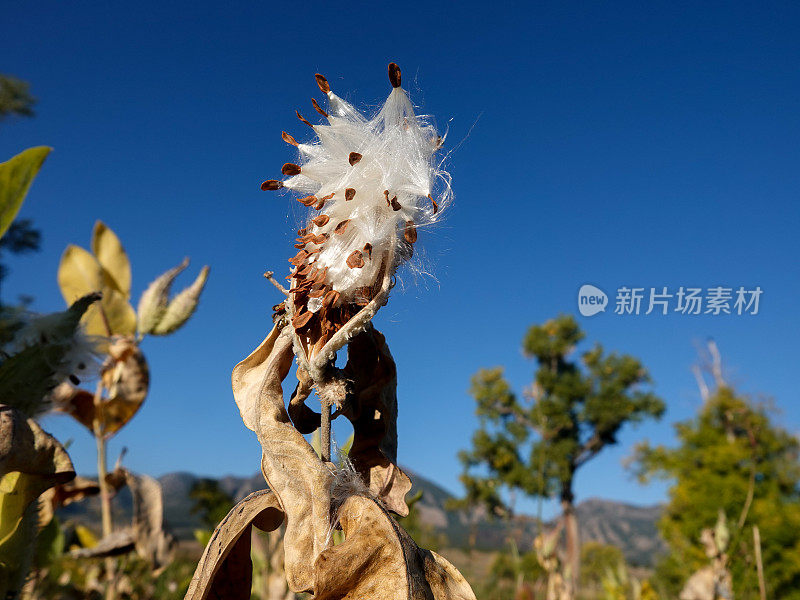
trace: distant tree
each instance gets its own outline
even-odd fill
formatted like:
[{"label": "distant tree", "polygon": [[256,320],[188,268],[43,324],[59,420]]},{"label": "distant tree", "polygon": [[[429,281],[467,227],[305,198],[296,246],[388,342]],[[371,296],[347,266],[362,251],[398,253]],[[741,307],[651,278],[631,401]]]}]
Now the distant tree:
[{"label": "distant tree", "polygon": [[615,546],[603,544],[598,542],[590,541],[581,546],[581,568],[580,579],[582,588],[589,588],[600,589],[603,581],[609,570],[616,570],[620,564],[624,564],[625,560],[621,549]]},{"label": "distant tree", "polygon": [[34,116],[33,106],[37,101],[30,93],[30,84],[27,82],[8,75],[4,75],[0,74],[0,121],[11,115],[30,117]]},{"label": "distant tree", "polygon": [[[3,255],[7,252],[15,255],[30,252],[38,251],[40,247],[41,237],[40,231],[33,227],[31,221],[26,219],[20,219],[13,222],[1,240],[0,238],[0,261],[3,261]],[[7,266],[2,262],[0,262],[0,289],[2,289],[2,282],[7,275],[9,270]],[[0,309],[3,303],[0,299]]]},{"label": "distant tree", "polygon": [[206,527],[212,530],[221,522],[234,505],[234,501],[232,497],[221,489],[217,480],[209,478],[202,478],[195,482],[190,491],[189,496],[193,501],[191,514],[199,514],[202,522]]},{"label": "distant tree", "polygon": [[[29,93],[29,83],[7,75],[0,75],[0,121],[11,115],[30,117],[34,116],[33,106],[37,100]],[[41,238],[40,232],[34,228],[30,220],[24,219],[18,219],[13,222],[0,241],[0,259],[5,251],[14,254],[38,251],[40,246]],[[9,269],[4,264],[0,262],[0,285],[7,274]]]},{"label": "distant tree", "polygon": [[660,530],[671,551],[658,566],[657,571],[670,593],[676,595],[690,576],[709,563],[701,538],[704,529],[713,527],[721,511],[728,516],[730,532],[728,565],[733,579],[733,590],[737,600],[757,599],[759,594],[752,529],[755,524],[760,532],[767,597],[788,600],[800,600],[800,443],[796,437],[772,422],[767,409],[739,395],[725,384],[709,395],[695,418],[676,424],[677,447],[640,445],[636,449],[634,465],[637,476],[643,481],[658,477],[674,482],[669,491],[669,501],[659,524]]},{"label": "distant tree", "polygon": [[573,584],[580,564],[578,526],[574,508],[574,483],[576,472],[606,447],[617,443],[617,435],[625,424],[660,417],[664,410],[664,402],[652,393],[640,388],[651,380],[639,360],[627,355],[605,354],[600,344],[582,354],[579,361],[569,358],[584,335],[573,316],[563,315],[542,325],[530,327],[524,339],[523,349],[526,356],[536,359],[538,367],[532,389],[521,400],[504,379],[502,368],[482,369],[472,379],[471,394],[476,398],[480,427],[473,437],[472,450],[460,452],[459,457],[465,469],[461,479],[466,488],[465,504],[484,504],[494,514],[501,514],[508,509],[504,492],[520,491],[529,496],[559,497],[566,536],[566,561]]}]

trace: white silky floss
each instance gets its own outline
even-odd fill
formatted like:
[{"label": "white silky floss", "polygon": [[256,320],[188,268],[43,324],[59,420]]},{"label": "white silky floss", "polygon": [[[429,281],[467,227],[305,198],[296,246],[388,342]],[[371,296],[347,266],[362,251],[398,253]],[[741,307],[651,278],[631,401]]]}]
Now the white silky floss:
[{"label": "white silky floss", "polygon": [[[347,301],[352,300],[358,289],[375,284],[383,262],[389,254],[394,257],[390,267],[392,274],[399,264],[412,255],[411,244],[416,238],[416,228],[431,224],[437,220],[451,196],[450,176],[433,157],[443,140],[425,118],[416,116],[406,93],[399,85],[399,68],[396,72],[395,86],[377,116],[368,120],[349,104],[330,91],[324,78],[318,75],[318,80],[329,101],[328,125],[311,125],[319,139],[313,144],[297,144],[301,156],[300,173],[283,181],[283,187],[319,198],[333,195],[319,212],[330,217],[321,227],[309,221],[307,232],[315,235],[329,234],[320,251],[309,259],[315,268],[327,269],[326,281]],[[364,264],[360,269],[347,266],[348,258],[355,251],[362,253]],[[320,299],[309,302],[309,310],[316,312],[321,304]],[[349,219],[344,233],[335,233],[337,225]],[[436,199],[431,197],[435,187],[442,188]]]}]

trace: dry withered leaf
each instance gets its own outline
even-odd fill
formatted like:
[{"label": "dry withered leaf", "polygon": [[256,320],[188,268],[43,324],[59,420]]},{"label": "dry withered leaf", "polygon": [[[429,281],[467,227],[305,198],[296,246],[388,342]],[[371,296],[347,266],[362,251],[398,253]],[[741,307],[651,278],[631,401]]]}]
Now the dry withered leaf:
[{"label": "dry withered leaf", "polygon": [[232,376],[232,385],[235,399],[246,426],[255,431],[262,446],[262,471],[269,487],[277,496],[286,515],[286,531],[284,539],[285,567],[289,588],[294,592],[311,591],[313,587],[313,566],[309,562],[309,557],[317,556],[325,547],[329,524],[331,474],[299,431],[292,425],[283,400],[282,383],[289,371],[293,361],[293,345],[291,329],[276,326],[260,346],[249,356],[235,367]]},{"label": "dry withered leaf", "polygon": [[351,200],[355,197],[356,191],[354,188],[346,188],[345,193],[345,197],[346,201],[350,201]]},{"label": "dry withered leaf", "polygon": [[163,519],[163,495],[160,483],[152,477],[145,475],[135,475],[125,470],[125,478],[133,498],[133,507],[132,530],[137,554],[149,562],[153,570],[157,573],[167,566],[173,560],[176,542],[172,535],[165,531]]},{"label": "dry withered leaf", "polygon": [[467,582],[453,566],[439,555],[419,548],[410,537],[374,500],[353,494],[344,502],[338,513],[338,518],[345,536],[345,541],[322,552],[315,561],[314,599],[319,600],[378,598],[385,600],[475,600],[475,596]]},{"label": "dry withered leaf", "polygon": [[388,509],[402,516],[409,514],[404,496],[411,490],[411,481],[397,465],[397,400],[396,391],[397,381],[396,366],[382,334],[371,327],[366,331],[354,337],[348,347],[348,360],[344,370],[345,376],[353,382],[353,401],[344,415],[353,423],[354,439],[349,455],[354,467],[372,493],[381,500]]},{"label": "dry withered leaf", "polygon": [[348,161],[351,166],[353,166],[359,162],[362,158],[361,154],[357,152],[351,152],[348,157]]},{"label": "dry withered leaf", "polygon": [[99,433],[106,436],[111,436],[118,432],[137,412],[146,398],[149,387],[149,369],[143,354],[131,338],[119,338],[109,347],[109,352],[115,359],[112,364],[101,373],[101,379],[108,394],[99,403],[99,415],[96,410],[93,393],[64,384],[57,387],[52,396],[56,410],[69,414],[93,433],[95,418],[99,426]]},{"label": "dry withered leaf", "polygon": [[362,253],[358,250],[354,250],[347,258],[346,263],[350,268],[362,268],[365,264]]},{"label": "dry withered leaf", "polygon": [[279,528],[285,517],[276,494],[266,490],[251,493],[234,507],[217,527],[198,564],[184,600],[224,599],[229,600],[249,600],[251,592],[251,581],[253,569],[250,555],[251,545],[251,529],[253,525],[265,532],[273,531]]}]

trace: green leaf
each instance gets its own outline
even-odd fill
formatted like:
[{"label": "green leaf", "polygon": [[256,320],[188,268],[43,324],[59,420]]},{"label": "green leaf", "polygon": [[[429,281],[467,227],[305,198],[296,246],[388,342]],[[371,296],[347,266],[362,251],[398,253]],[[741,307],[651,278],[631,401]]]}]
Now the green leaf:
[{"label": "green leaf", "polygon": [[0,165],[0,238],[5,234],[19,211],[32,182],[52,148],[41,146],[26,150]]},{"label": "green leaf", "polygon": [[95,223],[92,236],[92,251],[102,268],[103,280],[107,285],[121,293],[126,299],[130,298],[131,280],[131,268],[129,259],[119,239],[113,231],[100,220]]}]

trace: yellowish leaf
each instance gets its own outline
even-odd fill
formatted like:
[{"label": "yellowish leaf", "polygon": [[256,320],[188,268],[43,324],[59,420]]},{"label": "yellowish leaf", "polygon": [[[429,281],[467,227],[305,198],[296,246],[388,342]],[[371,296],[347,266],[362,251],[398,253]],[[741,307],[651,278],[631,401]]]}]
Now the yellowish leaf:
[{"label": "yellowish leaf", "polygon": [[48,154],[52,149],[48,147],[41,146],[28,149],[7,161],[0,164],[0,238],[7,231],[16,216],[35,177]]},{"label": "yellowish leaf", "polygon": [[98,220],[95,224],[92,237],[92,251],[100,264],[102,268],[103,279],[107,285],[121,293],[126,299],[130,298],[131,280],[131,268],[129,259],[119,239],[113,231],[102,222]]},{"label": "yellowish leaf", "polygon": [[78,299],[90,293],[102,290],[103,286],[102,268],[93,255],[79,246],[69,245],[62,255],[58,271],[58,283],[63,297],[69,306]]},{"label": "yellowish leaf", "polygon": [[99,541],[92,531],[83,525],[79,524],[75,526],[75,533],[80,543],[83,548],[92,548],[96,546]]},{"label": "yellowish leaf", "polygon": [[116,290],[108,287],[103,287],[103,299],[89,308],[84,316],[83,321],[86,326],[86,332],[90,335],[108,336],[113,335],[133,335],[136,330],[136,315],[134,309],[122,294]]}]

